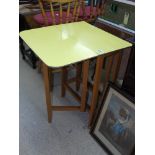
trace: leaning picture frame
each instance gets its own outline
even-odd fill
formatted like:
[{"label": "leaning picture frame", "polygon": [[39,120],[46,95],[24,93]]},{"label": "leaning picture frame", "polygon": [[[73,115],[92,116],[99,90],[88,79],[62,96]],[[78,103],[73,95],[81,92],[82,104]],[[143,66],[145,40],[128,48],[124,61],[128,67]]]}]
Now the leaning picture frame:
[{"label": "leaning picture frame", "polygon": [[134,154],[135,144],[135,110],[134,99],[126,94],[126,93],[119,88],[114,85],[115,84],[109,83],[104,94],[103,100],[101,105],[99,109],[92,127],[90,131],[90,133],[93,137],[103,148],[108,154],[113,155],[132,155]]}]

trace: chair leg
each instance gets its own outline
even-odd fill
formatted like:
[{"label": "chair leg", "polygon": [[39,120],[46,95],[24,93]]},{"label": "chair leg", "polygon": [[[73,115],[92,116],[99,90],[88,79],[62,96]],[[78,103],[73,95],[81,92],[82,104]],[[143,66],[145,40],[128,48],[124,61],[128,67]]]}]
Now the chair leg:
[{"label": "chair leg", "polygon": [[38,65],[38,73],[41,73],[42,71],[42,64],[41,60],[38,60],[37,67]]},{"label": "chair leg", "polygon": [[30,50],[30,55],[31,63],[34,70],[36,67],[37,58],[33,52],[34,51]]},{"label": "chair leg", "polygon": [[68,72],[67,67],[63,67],[65,68],[62,68],[62,72],[61,81],[61,96],[64,97],[66,92],[65,82],[66,84],[68,77]]},{"label": "chair leg", "polygon": [[25,60],[25,53],[24,55],[25,48],[23,44],[23,40],[20,38],[19,37],[20,45],[20,49],[22,56],[23,60]]},{"label": "chair leg", "polygon": [[36,67],[37,58],[31,49],[26,50],[24,46],[23,41],[20,37],[19,39],[20,43],[20,49],[22,56],[23,60],[25,60],[27,58],[28,59],[30,64],[31,64],[34,70]]},{"label": "chair leg", "polygon": [[82,66],[80,62],[79,64],[76,64],[76,84],[75,82],[76,86],[76,91],[79,91],[80,87],[80,82],[82,70]]}]

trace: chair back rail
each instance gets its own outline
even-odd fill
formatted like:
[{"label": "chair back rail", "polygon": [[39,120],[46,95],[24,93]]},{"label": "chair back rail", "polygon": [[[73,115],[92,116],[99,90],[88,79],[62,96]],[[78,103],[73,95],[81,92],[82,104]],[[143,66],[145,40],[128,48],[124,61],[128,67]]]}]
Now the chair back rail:
[{"label": "chair back rail", "polygon": [[[83,15],[82,16],[87,18],[88,21],[91,21],[97,18],[98,16],[103,15],[107,0],[90,0],[90,5],[89,3],[87,7],[85,4],[85,0],[82,0],[82,11]],[[89,14],[85,11],[89,11],[90,12]],[[89,7],[89,10],[85,8],[88,7]]]},{"label": "chair back rail", "polygon": [[[47,5],[49,10],[52,22],[52,25],[65,23],[77,21],[78,20],[78,16],[80,11],[81,1],[83,0],[39,0],[39,4],[42,14],[43,17],[45,22],[45,25],[50,25],[48,19],[46,12],[47,12]],[[59,16],[59,23],[56,22],[56,18],[58,18],[55,16]],[[57,14],[56,12],[57,10]],[[65,17],[64,15],[65,13]]]},{"label": "chair back rail", "polygon": [[108,0],[102,0],[100,11],[100,14],[98,15],[103,15],[105,10],[106,5]]}]

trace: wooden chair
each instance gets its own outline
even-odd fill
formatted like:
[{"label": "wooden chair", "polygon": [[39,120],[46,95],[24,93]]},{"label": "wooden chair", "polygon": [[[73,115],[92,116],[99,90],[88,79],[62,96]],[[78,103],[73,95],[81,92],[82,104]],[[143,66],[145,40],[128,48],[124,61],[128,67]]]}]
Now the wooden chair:
[{"label": "wooden chair", "polygon": [[86,6],[85,4],[85,0],[82,1],[82,6],[80,10],[79,17],[80,20],[84,20],[90,23],[94,22],[97,18],[99,16],[103,14],[105,6],[107,0],[90,0],[88,4]]},{"label": "wooden chair", "polygon": [[[55,25],[65,23],[74,22],[78,20],[78,16],[80,9],[80,1],[76,0],[38,0],[41,11],[41,13],[34,16],[33,18],[40,26],[44,26]],[[73,12],[70,11],[73,10]]]}]

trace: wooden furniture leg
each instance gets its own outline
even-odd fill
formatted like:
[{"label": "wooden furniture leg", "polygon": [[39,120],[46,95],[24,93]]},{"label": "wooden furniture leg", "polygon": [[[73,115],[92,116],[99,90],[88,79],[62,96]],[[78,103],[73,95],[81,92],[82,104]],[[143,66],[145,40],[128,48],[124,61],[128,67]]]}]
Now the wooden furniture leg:
[{"label": "wooden furniture leg", "polygon": [[20,51],[22,55],[23,60],[25,60],[25,52],[24,54],[25,48],[23,44],[23,40],[19,37],[20,44],[19,42],[20,46]]},{"label": "wooden furniture leg", "polygon": [[[86,106],[87,90],[88,75],[89,71],[89,60],[87,60],[83,62],[82,67],[83,71],[82,84],[82,89],[81,102],[80,106],[52,106],[52,98],[51,100],[52,95],[50,93],[51,90],[50,85],[51,84],[50,81],[53,82],[49,79],[51,79],[52,74],[49,74],[51,70],[52,69],[49,69],[47,65],[43,63],[43,71],[44,79],[45,89],[45,93],[47,108],[48,118],[48,122],[51,122],[52,118],[52,110],[58,111],[75,110],[79,110],[83,112],[86,110]],[[68,78],[68,72],[67,67],[64,67],[62,70],[62,90],[61,95],[64,96],[65,96],[66,87]]]},{"label": "wooden furniture leg", "polygon": [[93,125],[92,124],[92,121],[93,117],[97,102],[99,90],[99,86],[101,78],[102,67],[104,58],[103,56],[98,56],[100,57],[97,57],[96,67],[95,71],[94,82],[92,96],[90,105],[89,116],[89,126]]},{"label": "wooden furniture leg", "polygon": [[114,62],[112,72],[112,82],[114,82],[115,83],[117,79],[119,71],[119,70],[121,63],[122,54],[123,53],[119,52],[114,56]]},{"label": "wooden furniture leg", "polygon": [[107,82],[110,81],[110,77],[112,69],[113,61],[113,57],[115,56],[112,55],[108,57],[107,60],[108,61],[107,64],[106,68],[104,69],[106,69],[105,78],[103,85],[103,93],[105,91],[106,85]]},{"label": "wooden furniture leg", "polygon": [[53,90],[54,81],[52,80],[54,80],[53,77],[53,72],[52,71],[54,70],[50,68],[48,73],[49,75],[49,83],[51,93]]},{"label": "wooden furniture leg", "polygon": [[64,97],[66,92],[66,88],[65,83],[67,82],[68,78],[68,72],[67,67],[63,67],[65,68],[62,68],[62,72],[61,81],[61,96]]},{"label": "wooden furniture leg", "polygon": [[41,60],[38,60],[37,65],[38,73],[41,73],[42,71],[42,64]]},{"label": "wooden furniture leg", "polygon": [[89,60],[85,60],[87,61],[84,61],[82,65],[83,65],[82,68],[83,72],[82,81],[82,87],[81,100],[80,111],[82,112],[86,111],[86,107],[87,93],[88,89],[87,88],[88,79],[89,69]]},{"label": "wooden furniture leg", "polygon": [[52,103],[52,101],[51,103],[52,99],[51,97],[52,95],[50,93],[50,85],[49,80],[50,82],[49,77],[49,69],[47,65],[43,63],[42,62],[43,66],[43,74],[44,78],[45,92],[46,103],[47,107],[48,119],[49,124],[52,120],[52,105],[51,107]]},{"label": "wooden furniture leg", "polygon": [[80,87],[80,85],[81,81],[80,83],[81,75],[81,67],[82,69],[81,63],[77,63],[79,64],[76,64],[76,84],[75,82],[76,87],[76,91],[79,91]]},{"label": "wooden furniture leg", "polygon": [[105,91],[106,91],[106,83],[107,85],[108,81],[111,81],[111,73],[112,69],[113,61],[114,56],[112,55],[108,57],[107,57],[105,61],[103,62],[107,61],[107,65],[105,67],[106,72],[105,73],[105,78],[103,82],[103,88],[104,89],[100,90],[98,99],[97,103],[100,103],[101,100]]}]

